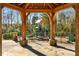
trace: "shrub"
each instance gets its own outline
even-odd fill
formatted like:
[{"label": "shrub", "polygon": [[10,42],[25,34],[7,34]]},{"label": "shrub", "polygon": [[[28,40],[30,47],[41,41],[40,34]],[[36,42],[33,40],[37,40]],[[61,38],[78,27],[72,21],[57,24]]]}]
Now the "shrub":
[{"label": "shrub", "polygon": [[12,37],[12,33],[7,33],[9,32],[3,34],[3,38],[9,40],[7,39],[12,39],[13,35]]},{"label": "shrub", "polygon": [[57,37],[58,36],[62,36],[63,32],[56,32]]},{"label": "shrub", "polygon": [[70,33],[69,36],[69,41],[67,42],[72,43],[70,42],[75,42],[75,36],[74,35]]},{"label": "shrub", "polygon": [[22,41],[20,39],[19,43],[22,47]]}]

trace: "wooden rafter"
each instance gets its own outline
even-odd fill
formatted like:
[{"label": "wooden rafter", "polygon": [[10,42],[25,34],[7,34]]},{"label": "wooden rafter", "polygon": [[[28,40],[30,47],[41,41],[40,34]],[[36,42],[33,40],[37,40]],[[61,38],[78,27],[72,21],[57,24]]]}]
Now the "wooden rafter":
[{"label": "wooden rafter", "polygon": [[56,8],[56,5],[51,3],[54,8]]},{"label": "wooden rafter", "polygon": [[32,2],[31,6],[32,4],[32,7],[34,7]]},{"label": "wooden rafter", "polygon": [[24,4],[22,3],[18,4],[20,5]]},{"label": "wooden rafter", "polygon": [[26,3],[25,8],[27,8],[28,7],[30,3]]},{"label": "wooden rafter", "polygon": [[60,10],[71,7],[76,4],[69,3],[67,4],[65,4],[57,7],[52,10],[53,13],[54,11],[54,13]]},{"label": "wooden rafter", "polygon": [[45,8],[45,4],[44,2],[44,6]]},{"label": "wooden rafter", "polygon": [[[39,8],[33,8],[34,6],[33,3],[32,3],[31,7],[32,7],[32,9],[29,9],[27,7],[30,5],[30,3],[28,3],[25,5],[25,9],[23,9],[23,7],[17,6],[13,4],[10,4],[10,3],[2,3],[3,6],[11,8],[12,9],[18,10],[23,12],[24,11],[24,12],[52,12],[54,13],[60,10],[73,6],[74,4],[70,3],[69,4],[68,3],[67,4],[60,5],[55,8],[53,5],[51,5],[49,2],[48,5],[50,7],[50,9],[49,8],[46,8],[46,9],[40,8],[40,9]],[[52,9],[50,10],[50,9]],[[45,7],[45,6],[44,7]],[[54,8],[53,8],[54,7]],[[52,10],[52,11],[51,10]]]},{"label": "wooden rafter", "polygon": [[22,8],[9,3],[2,3],[3,6],[6,7],[13,9],[20,11],[26,11]]},{"label": "wooden rafter", "polygon": [[50,12],[52,10],[46,9],[26,9],[26,12]]},{"label": "wooden rafter", "polygon": [[56,6],[54,4],[50,3],[50,4],[54,9]]},{"label": "wooden rafter", "polygon": [[52,8],[52,7],[49,2],[48,5],[50,8],[51,10]]}]

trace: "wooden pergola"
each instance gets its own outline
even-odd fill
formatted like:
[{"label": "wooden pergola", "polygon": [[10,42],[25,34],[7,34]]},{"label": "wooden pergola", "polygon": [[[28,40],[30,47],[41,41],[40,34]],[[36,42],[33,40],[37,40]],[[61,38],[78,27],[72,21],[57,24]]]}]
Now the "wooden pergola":
[{"label": "wooden pergola", "polygon": [[[76,39],[75,52],[76,56],[79,56],[79,4],[65,3],[0,3],[0,45],[1,51],[2,49],[2,8],[7,7],[12,9],[17,10],[20,12],[22,20],[22,39],[23,45],[27,45],[28,41],[27,43],[26,35],[27,27],[27,23],[26,23],[28,15],[33,12],[44,12],[48,14],[50,19],[50,37],[49,41],[50,45],[56,45],[55,34],[55,17],[54,17],[56,12],[66,8],[73,7],[75,9],[76,13],[76,22],[75,20],[76,24],[75,27],[76,25]],[[2,55],[2,51],[0,52]]]}]

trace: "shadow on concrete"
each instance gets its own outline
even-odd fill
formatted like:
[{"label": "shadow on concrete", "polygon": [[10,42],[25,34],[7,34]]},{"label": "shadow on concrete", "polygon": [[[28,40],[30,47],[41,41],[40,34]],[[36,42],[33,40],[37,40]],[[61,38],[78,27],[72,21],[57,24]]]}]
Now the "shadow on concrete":
[{"label": "shadow on concrete", "polygon": [[61,46],[58,45],[54,47],[59,48],[61,48],[67,50],[74,52],[76,52],[74,50]]},{"label": "shadow on concrete", "polygon": [[39,56],[46,56],[46,55],[34,49],[30,46],[29,45],[25,47],[23,47],[29,50]]}]

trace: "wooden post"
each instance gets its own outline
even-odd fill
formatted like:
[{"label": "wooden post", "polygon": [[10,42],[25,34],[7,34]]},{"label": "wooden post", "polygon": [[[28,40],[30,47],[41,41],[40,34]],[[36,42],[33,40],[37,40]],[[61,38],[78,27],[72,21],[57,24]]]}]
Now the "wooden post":
[{"label": "wooden post", "polygon": [[77,4],[75,5],[76,17],[76,38],[75,51],[75,55],[78,56],[79,56],[79,4]]},{"label": "wooden post", "polygon": [[0,57],[2,54],[2,6],[0,2]]},{"label": "wooden post", "polygon": [[27,27],[26,24],[27,26],[26,22],[27,16],[26,17],[26,12],[21,12],[22,20],[22,46],[27,46],[26,33]]},{"label": "wooden post", "polygon": [[55,34],[55,17],[54,13],[49,13],[50,19],[50,37],[49,42],[51,46],[56,46],[57,44],[56,45]]}]

